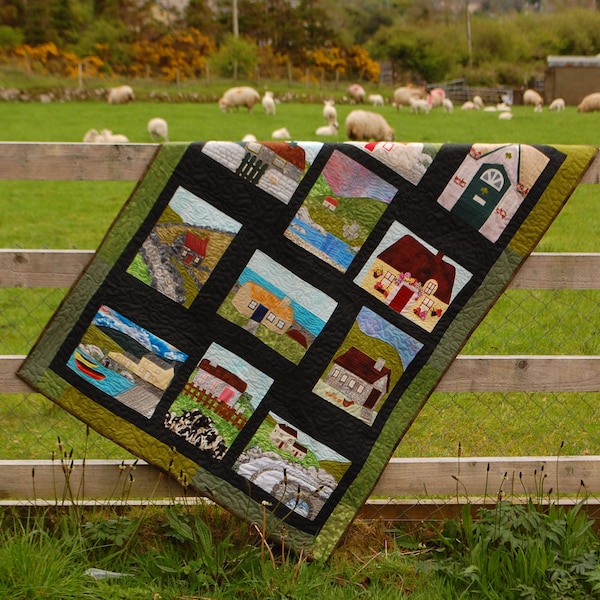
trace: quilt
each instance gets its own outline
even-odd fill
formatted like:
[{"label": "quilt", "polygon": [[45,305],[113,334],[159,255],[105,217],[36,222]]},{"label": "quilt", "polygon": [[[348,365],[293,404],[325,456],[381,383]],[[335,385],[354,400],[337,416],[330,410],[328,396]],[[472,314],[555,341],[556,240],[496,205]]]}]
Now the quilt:
[{"label": "quilt", "polygon": [[66,296],[18,372],[31,386],[105,436],[246,520],[262,523],[265,515],[272,536],[319,559],[329,557],[375,484],[399,442],[451,362],[559,212],[597,152],[597,147],[490,144],[259,142],[253,143],[211,141],[161,145],[149,168],[115,220],[91,262]]}]

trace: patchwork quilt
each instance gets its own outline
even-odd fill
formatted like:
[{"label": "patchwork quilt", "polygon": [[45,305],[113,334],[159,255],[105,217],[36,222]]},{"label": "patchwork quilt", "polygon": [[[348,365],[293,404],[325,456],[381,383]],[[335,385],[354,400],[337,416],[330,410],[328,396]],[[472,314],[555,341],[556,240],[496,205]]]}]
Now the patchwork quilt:
[{"label": "patchwork quilt", "polygon": [[163,145],[105,237],[91,263],[68,294],[20,369],[19,375],[40,392],[107,437],[245,519],[261,523],[266,512],[269,531],[290,546],[322,559],[329,556],[374,486],[393,451],[457,353],[557,215],[595,155],[596,147],[469,144],[276,142],[244,143],[212,141]]}]

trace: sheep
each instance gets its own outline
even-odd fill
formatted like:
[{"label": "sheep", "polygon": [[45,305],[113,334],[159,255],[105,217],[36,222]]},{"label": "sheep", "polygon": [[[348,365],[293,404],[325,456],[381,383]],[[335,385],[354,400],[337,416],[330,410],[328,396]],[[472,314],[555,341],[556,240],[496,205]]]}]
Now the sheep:
[{"label": "sheep", "polygon": [[324,100],[323,115],[324,121],[330,125],[337,122],[337,112],[333,100]]},{"label": "sheep", "polygon": [[150,136],[153,141],[157,138],[166,142],[168,141],[168,126],[167,121],[161,118],[157,117],[149,120],[147,126],[148,131]]},{"label": "sheep", "polygon": [[257,142],[257,140],[256,136],[250,133],[248,133],[243,137],[241,141],[246,142]]},{"label": "sheep", "polygon": [[504,102],[501,102],[496,105],[496,107],[497,111],[502,112],[511,111],[511,106],[508,104]]},{"label": "sheep", "polygon": [[469,111],[476,110],[477,110],[477,108],[473,101],[466,101],[461,105],[461,110]]},{"label": "sheep", "polygon": [[265,91],[265,93],[262,99],[262,105],[266,114],[269,115],[275,115],[276,111],[275,101],[273,97],[273,92],[269,91]]},{"label": "sheep", "polygon": [[453,109],[454,107],[453,103],[451,99],[447,97],[443,99],[442,105],[443,111],[449,114],[453,113]]},{"label": "sheep", "polygon": [[337,136],[339,128],[339,125],[336,121],[335,123],[324,126],[319,127],[314,133],[318,136]]},{"label": "sheep", "polygon": [[125,135],[121,134],[114,134],[111,130],[107,129],[102,129],[100,133],[101,139],[96,140],[99,142],[106,143],[128,143],[129,139]]},{"label": "sheep", "polygon": [[95,129],[91,129],[86,132],[83,139],[84,143],[125,143],[129,142],[128,138],[121,134],[114,134],[110,129],[103,129],[99,131]]},{"label": "sheep", "polygon": [[477,110],[484,108],[484,103],[482,97],[478,95],[475,95],[472,102]]},{"label": "sheep", "polygon": [[83,138],[83,142],[86,143],[96,143],[101,140],[101,136],[100,132],[96,129],[89,129],[86,133]]},{"label": "sheep", "polygon": [[498,115],[498,119],[501,120],[510,120],[514,117],[513,116],[512,112],[508,111],[503,111]]},{"label": "sheep", "polygon": [[381,141],[394,141],[394,129],[390,126],[382,115],[370,111],[362,110],[353,110],[347,116],[345,122],[345,127],[347,135],[350,140],[357,141],[361,140],[366,141],[372,140]]},{"label": "sheep", "polygon": [[107,99],[109,104],[122,104],[127,103],[134,100],[135,96],[133,91],[131,87],[127,85],[121,85],[123,86],[114,87],[109,90]]},{"label": "sheep", "polygon": [[428,101],[423,99],[410,98],[411,113],[416,114],[422,112],[428,115],[431,110],[432,106]]},{"label": "sheep", "polygon": [[600,110],[600,92],[596,92],[587,95],[583,98],[577,109],[578,112],[592,112]]},{"label": "sheep", "polygon": [[442,88],[434,88],[429,92],[427,96],[427,100],[432,107],[438,107],[442,106],[443,100],[446,96],[445,92]]},{"label": "sheep", "polygon": [[366,93],[364,89],[361,85],[355,83],[350,85],[347,90],[347,94],[356,102],[361,104],[365,102]]},{"label": "sheep", "polygon": [[540,104],[536,104],[534,107],[534,111],[535,113],[539,113],[543,112],[543,106],[540,102]]},{"label": "sheep", "polygon": [[523,105],[532,105],[535,107],[543,105],[543,99],[541,95],[535,90],[531,89],[527,89],[523,95]]},{"label": "sheep", "polygon": [[290,140],[291,136],[287,128],[284,127],[273,131],[271,136],[273,138],[271,139]]},{"label": "sheep", "polygon": [[563,98],[555,98],[550,104],[548,108],[550,112],[551,111],[555,111],[558,112],[564,110],[565,108],[565,102]]},{"label": "sheep", "polygon": [[406,86],[403,86],[396,88],[393,94],[393,99],[392,103],[398,111],[401,106],[409,106],[411,98],[421,99],[425,97],[425,91],[423,87],[414,88],[410,85]]},{"label": "sheep", "polygon": [[368,102],[373,106],[384,106],[384,100],[382,95],[380,94],[370,94],[368,97]]},{"label": "sheep", "polygon": [[254,88],[247,86],[229,88],[218,101],[218,105],[223,112],[227,112],[229,109],[238,108],[241,106],[245,106],[248,110],[249,113],[251,113],[255,104],[261,99],[260,95]]}]

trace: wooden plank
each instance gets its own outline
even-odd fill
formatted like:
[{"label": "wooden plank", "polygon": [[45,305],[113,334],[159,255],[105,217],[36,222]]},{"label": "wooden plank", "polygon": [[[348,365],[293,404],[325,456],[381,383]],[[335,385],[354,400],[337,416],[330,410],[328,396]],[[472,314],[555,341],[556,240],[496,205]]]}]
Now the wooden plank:
[{"label": "wooden plank", "polygon": [[141,462],[132,467],[134,461],[104,461],[100,460],[74,461],[70,464],[62,464],[60,460],[39,460],[12,461],[0,460],[0,498],[20,498],[56,500],[91,499],[162,498],[184,496],[187,492],[173,478],[166,476],[157,469]]},{"label": "wooden plank", "polygon": [[[0,287],[70,287],[94,255],[94,250],[60,250],[0,249]],[[510,289],[600,289],[600,253],[533,253],[526,261],[511,283]]]},{"label": "wooden plank", "polygon": [[31,287],[70,288],[75,281],[94,256],[94,251],[76,250],[18,250],[0,249],[0,287]]},{"label": "wooden plank", "polygon": [[[156,152],[158,144],[96,144],[52,142],[0,142],[0,179],[15,180],[139,180]],[[580,182],[584,184],[600,184],[600,156],[598,154]]]},{"label": "wooden plank", "polygon": [[139,181],[156,153],[159,145],[155,144],[99,144],[65,143],[15,142],[1,142],[0,147],[0,179],[12,180],[114,180]]},{"label": "wooden plank", "polygon": [[[549,356],[525,355],[523,356],[458,356],[436,387],[436,392],[556,392],[600,392],[600,356]],[[0,393],[31,393],[32,389],[17,377],[16,372],[26,356],[20,355],[0,355]]]},{"label": "wooden plank", "polygon": [[600,289],[600,253],[532,253],[519,270],[509,286],[512,289]]},{"label": "wooden plank", "polygon": [[[443,497],[446,503],[456,501],[495,502],[501,489],[503,498],[531,497],[537,499],[556,498],[557,492],[562,496],[581,499],[600,495],[599,456],[565,456],[561,457],[529,457],[427,458],[395,458],[390,461],[370,496],[385,503],[382,497],[400,502],[409,498],[419,498],[421,503],[433,502],[432,496]],[[71,471],[58,460],[26,460],[18,461],[0,460],[0,499],[44,499],[48,500],[93,499],[103,500],[146,499],[155,500],[197,495],[193,490],[184,488],[172,478],[162,474],[160,470],[140,460],[133,466],[133,460],[75,460]]]},{"label": "wooden plank", "polygon": [[524,355],[518,356],[459,356],[452,364],[436,388],[436,392],[600,392],[600,356],[572,356],[558,355],[554,356]]},{"label": "wooden plank", "polygon": [[584,175],[580,183],[585,184],[600,184],[600,153],[596,155],[594,160]]},{"label": "wooden plank", "polygon": [[564,456],[560,457],[520,457],[404,458],[391,459],[373,491],[372,496],[452,496],[456,497],[487,496],[496,499],[501,489],[504,497],[521,495],[537,497],[546,496],[549,492],[584,497],[588,494],[600,495],[600,473],[598,467],[600,456]]}]

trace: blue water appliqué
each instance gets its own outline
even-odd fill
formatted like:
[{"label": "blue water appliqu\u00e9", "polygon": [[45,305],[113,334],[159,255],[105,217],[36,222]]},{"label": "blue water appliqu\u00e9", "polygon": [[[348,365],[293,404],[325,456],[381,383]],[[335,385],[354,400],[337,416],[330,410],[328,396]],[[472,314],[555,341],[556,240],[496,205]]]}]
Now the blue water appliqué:
[{"label": "blue water appliqu\u00e9", "polygon": [[77,368],[72,354],[67,364],[76,374],[104,392],[114,397],[132,388],[135,384],[124,377],[100,364],[94,369],[105,377],[101,381],[89,376]]},{"label": "blue water appliqu\u00e9", "polygon": [[299,219],[293,219],[291,231],[316,249],[328,255],[334,261],[345,269],[349,267],[355,255],[348,244],[333,235],[329,232],[325,232],[325,235],[306,222]]}]

